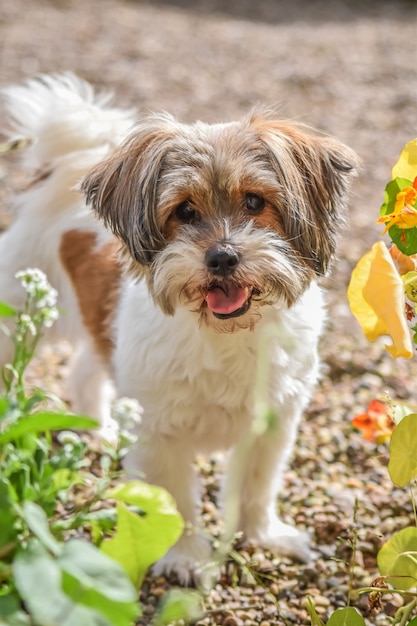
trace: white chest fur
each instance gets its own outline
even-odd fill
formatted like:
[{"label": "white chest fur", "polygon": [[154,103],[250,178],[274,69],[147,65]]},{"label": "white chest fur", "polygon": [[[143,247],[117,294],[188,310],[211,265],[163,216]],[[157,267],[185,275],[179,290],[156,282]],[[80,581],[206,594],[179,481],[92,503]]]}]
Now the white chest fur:
[{"label": "white chest fur", "polygon": [[[268,374],[268,400],[272,406],[283,406],[296,397],[300,405],[304,405],[303,396],[308,394],[317,377],[317,363],[316,350],[323,319],[322,296],[317,286],[313,285],[296,305],[289,310],[279,310],[271,306],[264,306],[262,319],[253,331],[242,330],[232,334],[217,333],[210,329],[200,327],[195,314],[180,308],[173,317],[166,317],[150,300],[145,283],[127,283],[116,322],[117,340],[114,362],[118,394],[137,398],[144,407],[143,431],[169,436],[182,434],[193,441],[195,451],[209,451],[231,447],[242,431],[248,427],[252,416],[254,387],[257,375],[258,358],[267,359],[266,370]],[[266,346],[264,350],[259,351],[259,343],[263,339]]]}]

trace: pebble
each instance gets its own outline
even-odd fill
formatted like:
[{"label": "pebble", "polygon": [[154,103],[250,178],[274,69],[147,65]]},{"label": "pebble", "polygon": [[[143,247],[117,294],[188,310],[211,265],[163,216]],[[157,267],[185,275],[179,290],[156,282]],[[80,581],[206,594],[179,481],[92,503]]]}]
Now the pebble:
[{"label": "pebble", "polygon": [[243,626],[243,620],[233,615],[230,615],[226,616],[222,623],[223,623],[223,626]]},{"label": "pebble", "polygon": [[152,588],[151,592],[153,596],[154,596],[157,598],[161,597],[165,595],[167,591],[167,589],[162,587],[154,587],[156,588]]}]

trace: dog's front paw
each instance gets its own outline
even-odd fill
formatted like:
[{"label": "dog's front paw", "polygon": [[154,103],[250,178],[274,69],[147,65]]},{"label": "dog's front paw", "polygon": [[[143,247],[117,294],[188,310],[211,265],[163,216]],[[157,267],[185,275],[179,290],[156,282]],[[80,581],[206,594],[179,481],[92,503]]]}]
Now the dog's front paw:
[{"label": "dog's front paw", "polygon": [[152,567],[152,571],[155,576],[176,574],[180,586],[191,586],[196,584],[201,580],[205,567],[207,567],[211,557],[211,549],[210,542],[205,538],[199,535],[193,533],[189,535],[183,535],[177,543]]},{"label": "dog's front paw", "polygon": [[302,562],[307,562],[311,559],[310,541],[310,537],[307,532],[301,531],[294,527],[283,522],[277,517],[270,519],[268,525],[264,528],[252,534],[253,538],[257,540],[263,547],[268,549],[275,553],[293,558]]}]

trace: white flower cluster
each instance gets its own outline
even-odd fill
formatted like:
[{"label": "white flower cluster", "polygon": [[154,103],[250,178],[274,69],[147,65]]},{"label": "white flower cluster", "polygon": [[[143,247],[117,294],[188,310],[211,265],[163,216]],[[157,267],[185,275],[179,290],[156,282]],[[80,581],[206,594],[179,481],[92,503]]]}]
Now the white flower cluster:
[{"label": "white flower cluster", "polygon": [[30,303],[35,307],[36,313],[31,316],[24,313],[21,317],[21,322],[25,322],[25,318],[27,318],[27,327],[31,334],[36,334],[36,330],[35,326],[31,327],[30,323],[34,324],[38,323],[47,328],[51,327],[58,318],[59,314],[57,303],[58,292],[50,285],[44,272],[36,268],[30,268],[17,272],[16,278],[19,279],[28,296]]},{"label": "white flower cluster", "polygon": [[112,407],[111,417],[119,424],[120,429],[127,430],[132,429],[141,422],[141,417],[143,413],[143,409],[137,400],[123,396],[115,401]]}]

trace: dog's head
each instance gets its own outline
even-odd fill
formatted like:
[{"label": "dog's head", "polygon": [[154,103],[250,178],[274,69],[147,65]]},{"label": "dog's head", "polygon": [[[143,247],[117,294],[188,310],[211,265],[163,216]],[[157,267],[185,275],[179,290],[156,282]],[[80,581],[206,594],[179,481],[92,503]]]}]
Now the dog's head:
[{"label": "dog's head", "polygon": [[342,223],[349,179],[357,166],[356,154],[342,144],[299,125],[274,120],[256,113],[240,122],[209,125],[198,122],[192,125],[181,124],[166,114],[150,117],[137,126],[125,144],[114,154],[91,171],[81,184],[88,202],[122,242],[132,272],[146,276],[152,297],[166,314],[173,314],[179,304],[197,312],[202,321],[222,331],[251,328],[260,315],[262,306],[270,303],[290,307],[304,291],[313,277],[325,273],[334,254],[336,232]]}]

